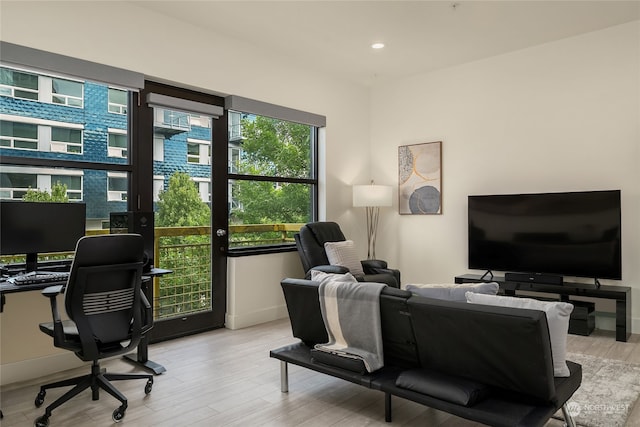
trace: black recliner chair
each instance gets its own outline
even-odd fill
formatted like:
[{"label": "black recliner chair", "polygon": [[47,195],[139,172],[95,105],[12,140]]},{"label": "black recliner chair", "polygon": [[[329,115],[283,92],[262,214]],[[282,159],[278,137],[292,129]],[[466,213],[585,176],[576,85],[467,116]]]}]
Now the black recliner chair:
[{"label": "black recliner chair", "polygon": [[[342,274],[349,272],[348,268],[337,265],[330,265],[324,246],[324,242],[332,242],[345,241],[346,239],[338,224],[334,222],[314,222],[302,226],[299,232],[294,235],[297,247],[307,279],[311,279],[311,270],[317,270],[329,273],[337,273]],[[365,275],[354,275],[358,281],[383,283],[396,288],[400,288],[400,271],[388,268],[387,262],[383,260],[363,260],[361,262]]]},{"label": "black recliner chair", "polygon": [[[47,427],[53,410],[86,389],[91,388],[93,400],[98,400],[100,387],[120,401],[122,405],[113,411],[112,417],[115,422],[121,421],[127,408],[127,398],[109,382],[114,380],[146,379],[145,394],[152,392],[153,374],[111,374],[101,369],[98,360],[126,353],[136,348],[143,334],[151,329],[153,321],[152,308],[141,289],[144,247],[143,237],[136,234],[116,234],[83,237],[78,242],[68,282],[65,288],[61,285],[48,287],[41,293],[50,298],[53,322],[40,324],[40,330],[54,338],[54,346],[72,351],[83,361],[92,361],[91,374],[41,386],[35,401],[37,407],[43,405],[47,389],[68,386],[75,386],[47,407],[44,414],[35,421],[35,427]],[[55,297],[64,290],[65,309],[70,320],[61,320]]]}]

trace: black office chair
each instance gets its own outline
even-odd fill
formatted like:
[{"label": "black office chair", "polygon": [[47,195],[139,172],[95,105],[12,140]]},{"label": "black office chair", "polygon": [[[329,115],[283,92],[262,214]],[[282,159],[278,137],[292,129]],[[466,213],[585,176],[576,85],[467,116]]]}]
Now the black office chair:
[{"label": "black office chair", "polygon": [[[303,225],[294,236],[297,248],[307,279],[311,279],[311,270],[317,270],[329,273],[346,273],[350,270],[344,266],[330,265],[324,245],[327,242],[334,242],[345,241],[346,239],[338,224],[334,222],[314,222]],[[400,271],[396,269],[389,269],[386,261],[382,260],[360,260],[365,275],[354,274],[355,278],[362,282],[376,282],[383,283],[396,288],[400,288]]]},{"label": "black office chair", "polygon": [[40,330],[54,338],[54,346],[72,351],[83,361],[92,361],[91,374],[61,381],[42,386],[35,400],[37,408],[43,404],[47,389],[76,385],[47,407],[44,415],[35,420],[35,427],[47,427],[53,410],[86,389],[91,387],[93,400],[99,400],[99,388],[103,389],[121,402],[121,406],[114,410],[112,417],[115,422],[122,421],[127,407],[127,398],[109,382],[114,380],[146,379],[145,395],[152,391],[153,374],[112,374],[100,369],[98,360],[126,353],[137,347],[142,335],[153,327],[152,308],[141,290],[144,244],[143,238],[136,234],[116,234],[83,237],[78,242],[68,282],[64,291],[65,309],[70,320],[60,320],[55,297],[62,291],[63,286],[52,286],[41,292],[50,299],[53,322],[40,324]]}]

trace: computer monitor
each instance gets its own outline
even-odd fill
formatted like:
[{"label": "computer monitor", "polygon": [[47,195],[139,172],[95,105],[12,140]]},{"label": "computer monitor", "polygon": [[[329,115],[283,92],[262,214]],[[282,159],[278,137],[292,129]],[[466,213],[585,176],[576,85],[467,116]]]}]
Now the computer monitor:
[{"label": "computer monitor", "polygon": [[44,253],[74,251],[78,240],[85,235],[86,221],[86,205],[82,203],[32,202],[13,201],[1,201],[0,206],[0,255],[26,255],[26,272],[37,271],[37,261],[38,253]]}]

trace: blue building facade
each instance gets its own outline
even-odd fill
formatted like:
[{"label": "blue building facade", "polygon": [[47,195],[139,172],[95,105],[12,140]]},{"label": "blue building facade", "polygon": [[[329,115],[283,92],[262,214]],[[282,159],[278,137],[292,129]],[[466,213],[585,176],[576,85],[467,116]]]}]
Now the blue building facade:
[{"label": "blue building facade", "polygon": [[[95,227],[104,226],[111,212],[127,211],[127,173],[109,169],[109,165],[128,164],[128,94],[126,90],[88,81],[79,81],[0,66],[0,156],[40,159],[42,164],[31,160],[29,166],[4,164],[0,165],[0,199],[20,200],[29,189],[48,191],[57,183],[65,184],[70,201],[86,202],[88,223]],[[154,197],[165,188],[171,175],[177,171],[187,172],[198,186],[202,199],[209,203],[211,163],[211,119],[157,108],[154,112]],[[97,168],[59,168],[55,163],[60,161],[73,161],[95,163]]]}]

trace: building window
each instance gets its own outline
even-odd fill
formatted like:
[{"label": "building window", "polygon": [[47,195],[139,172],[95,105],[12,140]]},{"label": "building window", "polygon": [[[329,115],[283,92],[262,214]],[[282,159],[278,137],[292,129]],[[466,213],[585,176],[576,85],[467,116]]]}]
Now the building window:
[{"label": "building window", "polygon": [[158,175],[154,175],[153,180],[153,200],[154,202],[158,202],[160,200],[159,197],[160,192],[164,190],[164,176]]},{"label": "building window", "polygon": [[154,135],[153,158],[154,161],[163,162],[164,160],[164,148],[165,138],[161,135]]},{"label": "building window", "polygon": [[58,104],[81,108],[83,107],[83,100],[84,84],[81,82],[74,81],[57,78],[52,78],[52,96],[51,103]]},{"label": "building window", "polygon": [[[314,217],[317,182],[315,175],[316,166],[314,162],[318,128],[313,126],[261,116],[243,114],[237,134],[242,135],[241,141],[230,142],[229,152],[229,225],[273,225],[273,230],[256,233],[230,233],[230,248],[266,246],[284,246],[293,244],[293,234],[298,230],[300,225],[312,221]],[[235,117],[239,115],[229,114],[230,120]]]},{"label": "building window", "polygon": [[207,116],[204,116],[191,114],[189,117],[189,122],[191,126],[196,126],[206,128],[211,128],[211,118]]},{"label": "building window", "polygon": [[128,140],[127,135],[125,130],[113,129],[108,129],[108,156],[113,157],[123,158],[127,159]]},{"label": "building window", "polygon": [[190,163],[209,165],[211,162],[211,145],[209,141],[198,140],[191,138],[187,138],[187,162]]},{"label": "building window", "polygon": [[238,166],[240,159],[240,153],[241,151],[239,147],[231,146],[228,152],[228,173],[238,173]]},{"label": "building window", "polygon": [[108,112],[116,114],[127,114],[128,96],[128,91],[112,88],[108,88]]},{"label": "building window", "polygon": [[35,167],[9,166],[3,166],[3,171],[0,175],[0,199],[20,200],[26,195],[29,190],[35,190],[41,192],[50,192],[54,185],[64,185],[66,188],[66,193],[69,200],[76,201],[83,201],[83,172],[78,170],[66,169],[58,169]]},{"label": "building window", "polygon": [[51,175],[51,184],[61,184],[66,186],[67,190],[67,195],[69,200],[78,201],[82,201],[83,197],[82,184],[83,180],[81,175]]},{"label": "building window", "polygon": [[10,172],[0,172],[0,196],[2,199],[17,200],[21,200],[29,189],[37,189],[37,174],[16,173]]},{"label": "building window", "polygon": [[127,173],[108,172],[108,194],[107,201],[126,201],[127,199],[128,184]]},{"label": "building window", "polygon": [[[65,186],[68,199],[72,201],[83,201],[87,207],[87,224],[89,228],[102,228],[103,223],[108,222],[110,212],[125,211],[129,208],[128,200],[128,177],[134,166],[130,164],[128,132],[129,124],[128,105],[132,92],[89,80],[84,81],[61,74],[57,75],[43,74],[34,70],[0,67],[0,134],[0,199],[21,200],[29,189],[44,193],[51,193],[58,183]],[[107,100],[112,104],[118,104],[117,110],[113,105],[106,109]],[[69,168],[76,163],[78,168]],[[120,79],[112,84],[118,85]]]},{"label": "building window", "polygon": [[201,200],[206,203],[209,203],[211,200],[211,184],[210,179],[206,178],[202,178],[194,177],[192,179],[196,185],[197,188],[200,195]]},{"label": "building window", "polygon": [[32,124],[0,120],[0,147],[30,150],[38,150],[38,125]]},{"label": "building window", "polygon": [[82,131],[78,129],[73,129],[57,127],[51,127],[51,142],[50,146],[52,152],[56,152],[74,154],[82,154],[83,150],[82,141]]},{"label": "building window", "polygon": [[38,100],[38,87],[39,81],[37,75],[2,67],[4,68],[0,68],[0,95],[31,100]]}]

